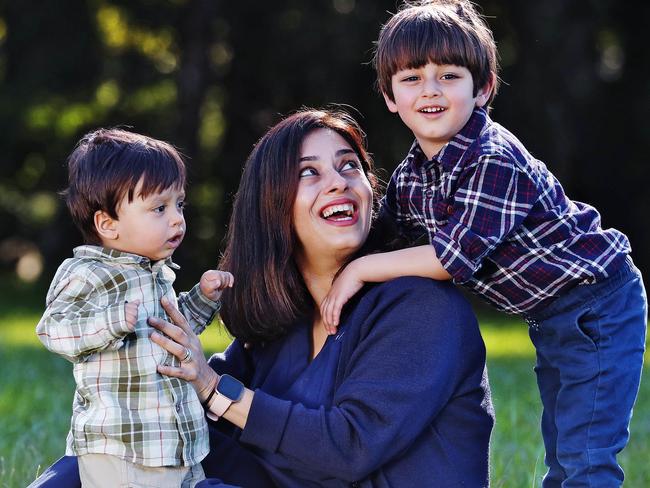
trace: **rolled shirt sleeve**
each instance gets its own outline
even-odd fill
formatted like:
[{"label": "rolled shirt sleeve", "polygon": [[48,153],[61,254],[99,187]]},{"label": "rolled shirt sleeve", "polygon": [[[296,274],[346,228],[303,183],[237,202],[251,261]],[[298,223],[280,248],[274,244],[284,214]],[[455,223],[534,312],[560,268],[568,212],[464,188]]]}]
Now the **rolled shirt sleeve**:
[{"label": "rolled shirt sleeve", "polygon": [[453,278],[456,283],[462,283],[470,279],[481,266],[484,259],[518,227],[527,216],[538,197],[537,187],[528,174],[515,165],[513,161],[501,155],[483,155],[467,170],[467,174],[455,192],[453,201],[443,201],[435,204],[434,214],[439,224],[433,228],[428,228],[430,240],[442,265]]}]

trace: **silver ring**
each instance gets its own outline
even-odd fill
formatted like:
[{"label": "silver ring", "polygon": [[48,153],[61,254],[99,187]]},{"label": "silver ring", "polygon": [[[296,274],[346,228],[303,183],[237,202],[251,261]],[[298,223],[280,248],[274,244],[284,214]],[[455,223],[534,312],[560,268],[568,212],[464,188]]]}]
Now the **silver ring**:
[{"label": "silver ring", "polygon": [[192,359],[192,351],[188,348],[186,347],[185,349],[186,353],[184,357],[181,360],[182,363],[186,363],[191,361]]}]

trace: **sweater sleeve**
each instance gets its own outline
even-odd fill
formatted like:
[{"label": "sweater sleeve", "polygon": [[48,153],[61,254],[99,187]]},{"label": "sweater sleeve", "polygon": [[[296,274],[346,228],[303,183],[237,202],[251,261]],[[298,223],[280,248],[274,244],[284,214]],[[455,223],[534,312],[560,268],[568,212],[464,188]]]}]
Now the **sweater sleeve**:
[{"label": "sweater sleeve", "polygon": [[[39,339],[48,350],[59,354],[73,362],[83,361],[88,354],[98,351],[110,349],[115,350],[122,346],[124,337],[131,332],[126,323],[125,308],[126,302],[118,298],[119,292],[115,284],[121,281],[114,275],[105,272],[103,281],[89,269],[82,272],[76,272],[56,277],[48,293],[47,308],[36,328]],[[114,295],[116,300],[109,300],[107,305],[106,295]]]},{"label": "sweater sleeve", "polygon": [[346,368],[345,378],[336,390],[331,408],[308,408],[301,404],[277,399],[257,389],[241,440],[268,451],[280,453],[299,467],[308,467],[347,481],[362,479],[396,457],[430,426],[455,394],[467,371],[482,370],[484,363],[484,350],[471,308],[450,284],[415,278],[401,278],[381,286],[384,291],[373,295],[372,303],[361,301],[356,307],[364,310],[365,318],[353,312],[348,320],[363,320],[362,333]]}]

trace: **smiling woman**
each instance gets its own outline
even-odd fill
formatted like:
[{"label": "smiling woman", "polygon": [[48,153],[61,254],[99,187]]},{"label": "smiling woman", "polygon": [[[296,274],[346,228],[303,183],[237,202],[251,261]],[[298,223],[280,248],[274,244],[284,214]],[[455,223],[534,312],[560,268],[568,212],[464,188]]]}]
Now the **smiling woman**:
[{"label": "smiling woman", "polygon": [[[163,333],[152,333],[151,340],[181,360],[189,355],[193,360],[157,367],[160,373],[191,381],[210,420],[210,454],[201,462],[209,479],[196,486],[279,486],[295,488],[309,486],[488,486],[488,445],[494,420],[485,365],[485,348],[470,306],[450,283],[412,277],[364,286],[345,309],[336,336],[325,333],[318,305],[331,288],[334,277],[352,258],[362,253],[371,228],[374,201],[372,163],[364,147],[361,129],[348,115],[310,109],[285,118],[261,137],[247,161],[233,208],[226,251],[220,266],[235,275],[235,286],[223,293],[222,320],[236,338],[226,351],[206,361],[199,340],[181,314],[168,303],[163,304],[173,323],[151,317],[148,323]],[[55,467],[67,472],[50,478],[56,487],[75,486],[75,460],[67,458]]]}]

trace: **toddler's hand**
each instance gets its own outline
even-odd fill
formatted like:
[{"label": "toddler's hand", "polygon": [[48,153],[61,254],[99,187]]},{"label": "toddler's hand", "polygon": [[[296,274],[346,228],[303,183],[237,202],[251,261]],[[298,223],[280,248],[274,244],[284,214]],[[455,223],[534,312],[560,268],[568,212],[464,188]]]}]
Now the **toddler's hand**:
[{"label": "toddler's hand", "polygon": [[125,311],[126,321],[128,328],[134,332],[138,316],[138,308],[141,302],[137,301],[133,302],[127,302],[125,305]]},{"label": "toddler's hand", "polygon": [[359,278],[355,272],[352,266],[347,266],[339,275],[335,280],[328,294],[323,301],[320,306],[321,317],[326,330],[330,335],[334,334],[339,324],[340,314],[345,303],[363,287],[364,281]]},{"label": "toddler's hand", "polygon": [[214,270],[207,270],[202,276],[199,284],[202,293],[208,298],[213,301],[217,301],[220,297],[222,291],[226,288],[231,288],[234,283],[234,278],[232,274],[226,271]]}]

